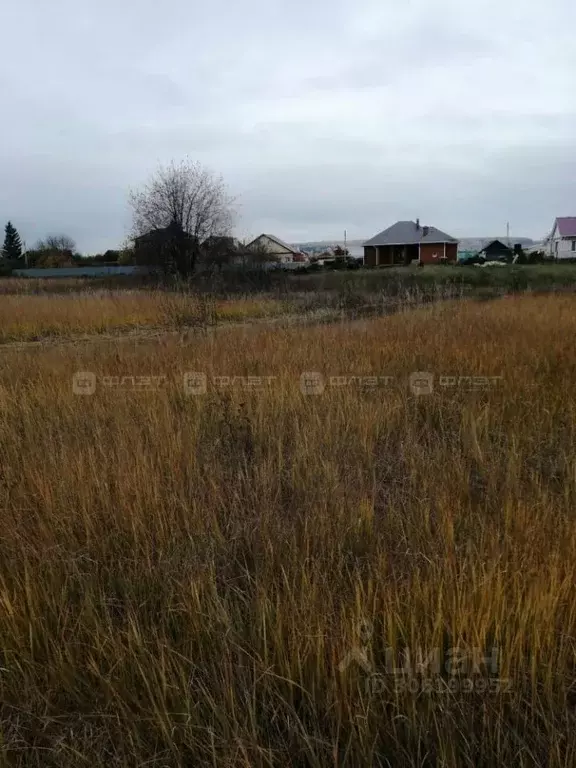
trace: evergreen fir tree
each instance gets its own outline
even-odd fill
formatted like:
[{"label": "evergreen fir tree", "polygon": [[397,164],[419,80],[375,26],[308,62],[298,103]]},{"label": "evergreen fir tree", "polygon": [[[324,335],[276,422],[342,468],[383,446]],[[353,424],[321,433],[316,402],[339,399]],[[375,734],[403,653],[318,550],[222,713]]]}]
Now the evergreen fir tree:
[{"label": "evergreen fir tree", "polygon": [[2,252],[3,257],[8,260],[17,260],[21,258],[22,254],[22,243],[19,235],[15,227],[9,221],[5,228],[5,237]]}]

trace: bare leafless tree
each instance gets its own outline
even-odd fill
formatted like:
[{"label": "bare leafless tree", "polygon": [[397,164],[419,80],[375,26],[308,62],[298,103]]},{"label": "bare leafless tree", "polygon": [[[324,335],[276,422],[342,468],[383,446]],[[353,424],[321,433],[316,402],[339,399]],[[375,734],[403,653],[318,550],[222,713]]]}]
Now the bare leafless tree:
[{"label": "bare leafless tree", "polygon": [[258,240],[251,245],[244,247],[243,252],[244,258],[244,262],[247,267],[261,267],[266,264],[276,263],[280,263],[280,256],[277,254],[271,253],[262,242],[261,240]]},{"label": "bare leafless tree", "polygon": [[74,253],[76,250],[76,243],[72,238],[65,234],[52,234],[37,243],[35,250],[42,251],[57,251]]},{"label": "bare leafless tree", "polygon": [[212,237],[229,235],[233,224],[233,201],[222,178],[216,175],[198,163],[186,159],[178,163],[172,162],[167,166],[160,166],[143,189],[130,192],[129,202],[133,212],[132,236],[136,237],[171,226],[186,236],[186,259],[178,259],[181,266],[180,271],[190,272],[194,270],[202,243]]}]

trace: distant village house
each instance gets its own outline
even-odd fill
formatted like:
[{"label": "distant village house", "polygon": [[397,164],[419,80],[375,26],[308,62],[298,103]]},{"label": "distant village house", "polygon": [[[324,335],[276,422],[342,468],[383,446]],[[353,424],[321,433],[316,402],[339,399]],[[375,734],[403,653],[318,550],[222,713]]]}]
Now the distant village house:
[{"label": "distant village house", "polygon": [[183,255],[194,247],[196,240],[182,229],[177,223],[173,222],[166,227],[151,230],[143,235],[134,238],[134,253],[136,265],[162,266],[166,269],[177,266]]},{"label": "distant village house", "polygon": [[416,260],[423,264],[456,263],[458,250],[458,240],[432,226],[421,226],[419,220],[415,221],[400,221],[390,227],[364,243],[364,265],[369,266],[378,266],[407,265]]},{"label": "distant village house", "polygon": [[552,232],[547,241],[547,253],[549,257],[557,259],[576,259],[576,215],[569,217],[560,217],[556,218]]},{"label": "distant village house", "polygon": [[267,234],[262,234],[245,246],[248,250],[261,253],[264,256],[269,256],[271,260],[279,263],[302,262],[306,261],[306,256],[300,250],[289,245],[273,235]]},{"label": "distant village house", "polygon": [[496,239],[488,243],[479,251],[479,255],[483,256],[487,261],[496,260],[512,260],[514,253],[512,249],[501,241]]}]

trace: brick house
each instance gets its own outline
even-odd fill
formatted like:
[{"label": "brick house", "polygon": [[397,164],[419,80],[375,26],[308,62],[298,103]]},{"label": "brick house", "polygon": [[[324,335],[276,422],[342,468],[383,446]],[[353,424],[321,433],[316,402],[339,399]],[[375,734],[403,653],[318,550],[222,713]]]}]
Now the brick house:
[{"label": "brick house", "polygon": [[365,266],[378,266],[407,265],[416,259],[422,264],[457,263],[458,240],[434,227],[428,226],[421,226],[419,220],[415,221],[400,221],[380,233],[363,244]]}]

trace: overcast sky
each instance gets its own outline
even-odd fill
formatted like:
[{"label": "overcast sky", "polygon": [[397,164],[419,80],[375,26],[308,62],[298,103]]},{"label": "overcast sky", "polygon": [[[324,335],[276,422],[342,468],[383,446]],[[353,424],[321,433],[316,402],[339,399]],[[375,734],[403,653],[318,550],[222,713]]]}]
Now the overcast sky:
[{"label": "overcast sky", "polygon": [[223,175],[239,201],[239,237],[269,232],[289,241],[338,238],[346,228],[350,239],[369,237],[400,219],[417,218],[457,236],[503,235],[509,219],[512,235],[542,238],[557,215],[576,215],[576,4],[571,0],[354,0],[212,0],[206,4],[187,0],[101,0],[91,3],[74,0],[15,0],[1,10],[0,223],[10,218],[29,245],[45,234],[63,231],[74,237],[81,252],[92,253],[118,246],[129,231],[128,190],[145,182],[158,163],[189,156]]}]

